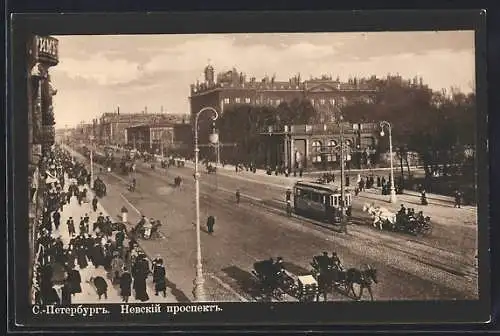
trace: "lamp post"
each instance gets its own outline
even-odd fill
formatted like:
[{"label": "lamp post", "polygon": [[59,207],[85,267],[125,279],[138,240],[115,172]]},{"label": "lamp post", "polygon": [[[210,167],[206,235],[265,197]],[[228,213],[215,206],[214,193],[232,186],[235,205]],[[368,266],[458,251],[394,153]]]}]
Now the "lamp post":
[{"label": "lamp post", "polygon": [[[195,181],[196,225],[196,243],[197,253],[196,276],[194,282],[194,288],[193,293],[196,301],[200,302],[205,300],[205,294],[203,286],[204,285],[204,281],[202,269],[201,246],[200,233],[200,209],[199,200],[200,196],[199,187],[199,176],[200,176],[198,168],[199,155],[198,138],[198,121],[199,117],[203,112],[208,111],[212,112],[213,114],[212,120],[216,121],[218,117],[218,113],[213,107],[203,107],[196,115],[194,123],[194,143],[195,165],[195,173],[194,175]],[[211,140],[215,140],[215,138],[211,138]]]},{"label": "lamp post", "polygon": [[341,173],[341,199],[340,203],[341,215],[341,226],[343,226],[346,233],[347,233],[345,222],[345,186],[344,188],[345,180],[345,171],[344,167],[345,163],[345,145],[343,125],[343,118],[341,109],[337,105],[332,105],[337,109],[339,113],[339,118],[338,118],[340,130],[340,144],[335,148],[340,148],[341,158],[340,157]]},{"label": "lamp post", "polygon": [[384,134],[384,127],[387,127],[389,134],[389,140],[390,162],[390,181],[391,185],[390,192],[390,202],[393,203],[397,202],[397,199],[395,189],[394,180],[393,161],[393,157],[392,136],[392,128],[391,124],[387,121],[381,121],[380,124],[381,130],[380,134],[383,138]]},{"label": "lamp post", "polygon": [[91,140],[90,147],[90,187],[92,186],[94,174],[93,171],[93,143],[94,137],[92,134],[90,137],[89,135],[90,142]]}]

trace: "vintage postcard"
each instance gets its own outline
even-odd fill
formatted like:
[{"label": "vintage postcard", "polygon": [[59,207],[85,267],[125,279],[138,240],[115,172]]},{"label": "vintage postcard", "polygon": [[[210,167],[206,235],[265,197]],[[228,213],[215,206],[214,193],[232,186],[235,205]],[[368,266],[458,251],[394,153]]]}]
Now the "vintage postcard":
[{"label": "vintage postcard", "polygon": [[360,302],[387,303],[479,300],[478,251],[478,119],[476,34],[473,28],[452,30],[262,33],[133,34],[121,35],[32,34],[25,45],[28,161],[29,236],[29,304],[37,320],[57,316],[140,316],[227,313],[232,304],[249,305],[253,303],[312,305],[323,302],[356,304]]}]

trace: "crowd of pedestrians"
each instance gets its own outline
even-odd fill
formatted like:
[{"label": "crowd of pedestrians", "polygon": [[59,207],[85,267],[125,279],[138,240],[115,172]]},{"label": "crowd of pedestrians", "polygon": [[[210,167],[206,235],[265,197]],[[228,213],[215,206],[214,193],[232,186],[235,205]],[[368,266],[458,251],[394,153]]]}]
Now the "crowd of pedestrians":
[{"label": "crowd of pedestrians", "polygon": [[[163,260],[159,257],[150,262],[135,240],[130,238],[124,223],[114,223],[109,216],[105,216],[98,208],[99,200],[95,197],[89,200],[91,192],[87,189],[90,182],[90,177],[84,165],[74,160],[69,153],[57,147],[46,155],[48,170],[43,174],[46,184],[43,193],[45,207],[40,224],[36,231],[38,235],[35,245],[35,256],[33,278],[34,302],[40,304],[58,304],[65,305],[74,303],[75,299],[81,303],[79,297],[83,296],[86,303],[109,299],[111,294],[118,294],[122,302],[129,302],[131,295],[138,302],[149,302],[147,279],[152,275],[155,294],[166,296],[166,272]],[[87,294],[85,288],[93,289]],[[61,221],[67,218],[64,226]],[[79,218],[78,225],[74,221]]]}]

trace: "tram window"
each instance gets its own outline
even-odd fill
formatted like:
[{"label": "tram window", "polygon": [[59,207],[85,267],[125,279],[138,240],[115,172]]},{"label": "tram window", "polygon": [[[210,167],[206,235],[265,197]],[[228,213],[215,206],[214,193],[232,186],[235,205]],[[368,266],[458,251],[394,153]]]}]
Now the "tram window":
[{"label": "tram window", "polygon": [[338,206],[338,202],[339,204],[338,200],[338,196],[333,196],[334,200],[334,206]]},{"label": "tram window", "polygon": [[330,196],[329,199],[329,205],[332,206],[334,205],[334,196]]},{"label": "tram window", "polygon": [[312,192],[311,195],[311,199],[313,202],[317,202],[320,203],[321,201],[321,195],[317,193]]}]

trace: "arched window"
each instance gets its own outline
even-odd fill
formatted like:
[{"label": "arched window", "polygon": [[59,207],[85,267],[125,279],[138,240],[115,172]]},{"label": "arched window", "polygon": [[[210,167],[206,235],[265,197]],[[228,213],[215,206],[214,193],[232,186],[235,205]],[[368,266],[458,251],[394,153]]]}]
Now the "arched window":
[{"label": "arched window", "polygon": [[336,152],[337,142],[334,140],[329,140],[328,143],[328,153],[326,157],[328,162],[331,162],[336,161]]},{"label": "arched window", "polygon": [[322,144],[320,141],[316,140],[312,142],[312,162],[314,163],[323,161],[321,159],[321,157]]}]

